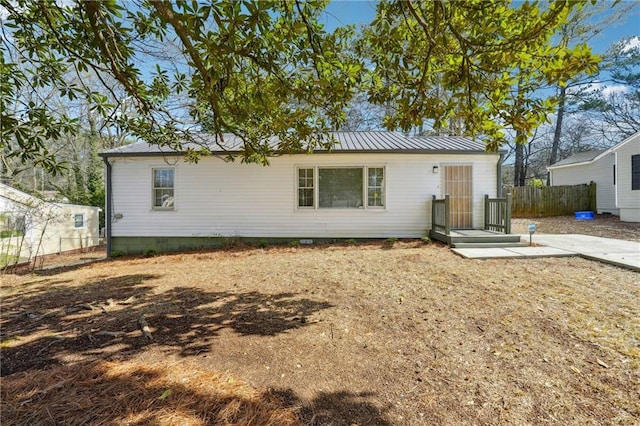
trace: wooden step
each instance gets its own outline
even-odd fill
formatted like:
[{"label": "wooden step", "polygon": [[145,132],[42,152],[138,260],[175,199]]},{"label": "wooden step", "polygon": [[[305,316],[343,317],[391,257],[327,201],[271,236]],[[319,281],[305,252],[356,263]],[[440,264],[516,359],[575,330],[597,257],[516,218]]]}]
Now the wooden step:
[{"label": "wooden step", "polygon": [[458,242],[456,243],[452,243],[450,247],[457,248],[494,248],[517,247],[524,247],[528,245],[528,244],[520,242],[475,242],[477,243],[469,242]]},{"label": "wooden step", "polygon": [[502,244],[510,244],[514,247],[518,247],[521,243],[521,239],[520,235],[508,234],[503,234],[495,231],[479,230],[451,230],[450,234],[443,234],[430,230],[430,237],[431,239],[443,242],[451,246],[461,247],[460,244],[485,244],[489,247],[497,247]]},{"label": "wooden step", "polygon": [[521,239],[519,235],[506,235],[502,235],[488,236],[451,236],[450,239],[452,243],[520,243]]}]

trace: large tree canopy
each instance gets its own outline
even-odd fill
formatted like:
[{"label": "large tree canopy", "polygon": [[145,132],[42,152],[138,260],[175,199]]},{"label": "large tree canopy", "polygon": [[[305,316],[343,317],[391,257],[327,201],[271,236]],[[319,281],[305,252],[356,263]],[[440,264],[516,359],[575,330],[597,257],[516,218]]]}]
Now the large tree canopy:
[{"label": "large tree canopy", "polygon": [[[210,2],[183,1],[167,2],[157,0],[117,2],[112,0],[63,2],[52,0],[1,0],[5,15],[3,22],[1,123],[3,144],[13,139],[22,156],[30,159],[46,152],[46,140],[74,130],[74,122],[69,116],[50,109],[49,100],[23,94],[46,88],[57,88],[57,95],[72,100],[78,97],[89,97],[96,113],[114,116],[134,135],[154,143],[174,145],[188,137],[188,122],[196,123],[220,139],[224,133],[234,133],[245,140],[245,160],[259,161],[272,152],[264,140],[277,135],[282,152],[305,149],[319,142],[318,135],[339,125],[361,70],[360,61],[346,54],[345,42],[352,33],[352,28],[341,28],[330,34],[317,20],[327,1],[244,1]],[[95,74],[106,83],[100,91],[82,84],[87,73]],[[124,99],[135,104],[137,115],[124,116],[118,107]],[[106,80],[112,76],[125,93],[120,99]]]},{"label": "large tree canopy", "polygon": [[[566,81],[578,72],[597,70],[597,59],[585,45],[570,48],[553,44],[552,37],[572,9],[584,5],[580,2],[551,2],[545,9],[534,2],[514,3],[505,0],[450,2],[383,1],[378,4],[376,20],[365,29],[354,50],[354,28],[344,26],[329,33],[320,22],[326,0],[268,1],[221,1],[217,2],[141,0],[118,1],[0,0],[2,23],[0,125],[3,153],[50,164],[47,142],[78,130],[79,122],[70,109],[61,112],[50,99],[69,101],[85,97],[106,126],[117,124],[133,136],[158,144],[177,146],[189,138],[190,130],[206,131],[218,139],[231,132],[245,140],[244,160],[264,162],[269,155],[311,149],[318,144],[331,144],[321,135],[342,125],[350,99],[358,92],[367,92],[370,101],[385,106],[387,127],[405,129],[431,119],[437,128],[457,119],[464,134],[484,137],[491,150],[503,143],[503,128],[509,126],[525,136],[544,120],[554,103],[529,96],[536,86]],[[265,142],[274,135],[280,142],[275,150]],[[86,84],[87,79],[102,81],[101,87]]]},{"label": "large tree canopy", "polygon": [[369,57],[374,66],[370,95],[375,102],[389,104],[387,122],[388,127],[407,130],[429,119],[435,129],[450,126],[453,120],[463,125],[459,132],[474,136],[482,135],[491,149],[496,149],[504,140],[504,127],[512,128],[523,144],[536,127],[546,120],[554,105],[553,99],[536,97],[532,94],[541,87],[562,84],[579,72],[597,72],[598,59],[584,43],[570,48],[564,43],[554,43],[554,35],[567,19],[571,10],[585,4],[564,1],[550,2],[545,9],[536,2],[524,2],[472,0],[455,2],[406,0],[402,1],[381,1],[378,6],[376,19],[366,31],[361,44],[361,52]]}]

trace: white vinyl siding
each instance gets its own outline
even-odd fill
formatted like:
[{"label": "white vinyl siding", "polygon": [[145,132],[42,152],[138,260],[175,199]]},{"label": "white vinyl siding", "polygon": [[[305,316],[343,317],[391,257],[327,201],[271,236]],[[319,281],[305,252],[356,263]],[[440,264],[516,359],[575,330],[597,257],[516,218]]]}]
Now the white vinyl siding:
[{"label": "white vinyl siding", "polygon": [[[11,248],[21,261],[32,260],[37,256],[47,255],[96,246],[100,243],[99,234],[99,208],[95,207],[58,203],[46,202],[16,189],[0,184],[0,211],[6,212],[4,224],[0,223],[0,228],[18,231],[18,235],[0,240],[0,251],[5,252]],[[78,227],[80,219],[82,217],[82,226]]]},{"label": "white vinyl siding", "polygon": [[551,182],[553,186],[583,184],[592,181],[596,182],[596,189],[597,207],[598,213],[605,212],[619,214],[622,221],[640,222],[640,191],[632,189],[632,155],[640,155],[640,132],[623,141],[590,163],[564,166],[550,169],[551,175]]},{"label": "white vinyl siding", "polygon": [[[175,194],[179,196],[180,206],[171,215],[159,214],[140,203],[141,198],[152,191],[149,170],[163,160],[156,158],[111,158],[112,172],[113,215],[121,214],[122,218],[112,222],[112,236],[168,237],[175,236],[215,236],[318,238],[357,238],[422,237],[430,228],[431,196],[441,194],[440,175],[431,173],[434,165],[457,162],[462,157],[473,165],[474,197],[474,226],[481,227],[483,223],[483,210],[482,205],[484,194],[496,195],[496,166],[499,154],[453,155],[399,154],[335,154],[296,155],[271,158],[269,166],[225,162],[215,157],[204,157],[196,164],[187,163],[180,159],[175,165]],[[384,169],[384,208],[300,208],[298,197],[300,186],[298,170],[323,167],[352,168],[357,165]]]},{"label": "white vinyl siding", "polygon": [[[570,165],[551,170],[552,178],[551,184],[554,186],[588,184],[592,181],[596,183],[596,194],[597,212],[601,213],[605,212],[609,213],[618,214],[616,202],[616,186],[614,183],[614,175],[615,155],[612,153],[608,153],[592,163],[580,164],[573,166]],[[618,179],[615,184],[619,183]]]},{"label": "white vinyl siding", "polygon": [[618,160],[617,164],[618,202],[620,210],[620,217],[621,221],[630,222],[640,222],[640,190],[634,190],[632,186],[633,181],[632,158],[635,155],[640,155],[640,132],[629,138],[617,147],[616,152]]}]

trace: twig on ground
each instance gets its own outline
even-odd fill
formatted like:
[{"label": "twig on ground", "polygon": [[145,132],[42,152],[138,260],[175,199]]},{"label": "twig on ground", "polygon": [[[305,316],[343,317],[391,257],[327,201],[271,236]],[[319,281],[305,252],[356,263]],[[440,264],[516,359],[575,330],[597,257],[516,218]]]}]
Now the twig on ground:
[{"label": "twig on ground", "polygon": [[57,308],[40,315],[34,314],[36,313],[29,312],[26,314],[29,319],[35,321],[39,321],[48,316],[59,313],[63,310],[61,308]]},{"label": "twig on ground", "polygon": [[121,337],[125,335],[126,333],[127,332],[119,331],[114,331],[116,332],[108,331],[99,331],[94,334],[97,336],[102,336],[117,337]]},{"label": "twig on ground", "polygon": [[84,303],[86,304],[80,304],[72,306],[66,309],[66,313],[69,314],[84,310],[87,310],[92,311],[96,309],[94,306],[89,303]]},{"label": "twig on ground", "polygon": [[118,302],[119,304],[126,305],[134,303],[136,298],[134,297],[136,296],[130,296],[130,297],[123,301]]},{"label": "twig on ground", "polygon": [[36,354],[36,356],[39,356],[40,355],[52,345],[60,340],[64,339],[64,337],[55,335],[57,336],[51,336],[54,340],[39,350]]},{"label": "twig on ground", "polygon": [[145,316],[143,313],[138,320],[138,324],[141,330],[144,337],[149,341],[153,341],[153,338],[148,325],[145,318]]}]

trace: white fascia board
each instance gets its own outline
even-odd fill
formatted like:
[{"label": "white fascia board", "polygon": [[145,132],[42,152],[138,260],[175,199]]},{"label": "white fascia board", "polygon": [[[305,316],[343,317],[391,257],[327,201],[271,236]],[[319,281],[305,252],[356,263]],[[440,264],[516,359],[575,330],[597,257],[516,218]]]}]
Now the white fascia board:
[{"label": "white fascia board", "polygon": [[593,159],[592,161],[595,161],[603,157],[609,153],[614,152],[623,147],[623,146],[637,138],[640,138],[640,132],[639,132],[632,135],[616,145],[606,150]]},{"label": "white fascia board", "polygon": [[595,161],[597,157],[593,159],[593,160],[576,163],[567,164],[555,166],[551,165],[552,166],[547,166],[547,171],[564,168],[571,167],[581,166],[591,164]]},{"label": "white fascia board", "polygon": [[632,142],[635,138],[640,138],[640,132],[639,132],[631,136],[614,146],[604,151],[589,161],[585,161],[577,163],[568,164],[556,166],[547,166],[547,171],[568,167],[578,166],[590,164],[595,162],[599,160],[609,154],[615,152],[622,147],[628,143]]}]

